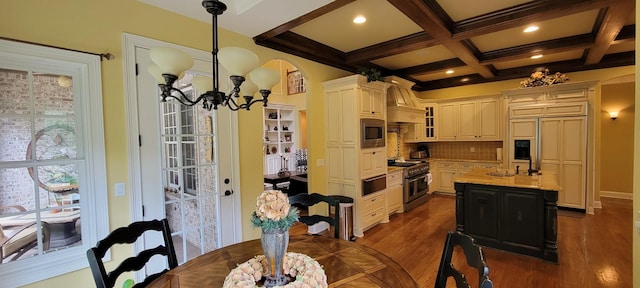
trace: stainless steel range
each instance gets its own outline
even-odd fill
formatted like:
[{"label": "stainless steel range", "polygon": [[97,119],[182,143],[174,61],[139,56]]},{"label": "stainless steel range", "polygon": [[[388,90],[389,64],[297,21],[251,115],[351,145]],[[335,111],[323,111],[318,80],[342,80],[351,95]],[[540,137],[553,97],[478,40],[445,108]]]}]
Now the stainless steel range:
[{"label": "stainless steel range", "polygon": [[390,163],[390,165],[395,166],[404,167],[403,172],[403,189],[404,211],[407,212],[427,202],[428,198],[429,185],[428,184],[429,162],[413,161],[410,162],[400,162]]},{"label": "stainless steel range", "polygon": [[408,167],[403,170],[403,177],[404,175],[403,186],[404,211],[407,212],[427,202],[429,188],[427,175],[429,172],[429,163],[427,162]]}]

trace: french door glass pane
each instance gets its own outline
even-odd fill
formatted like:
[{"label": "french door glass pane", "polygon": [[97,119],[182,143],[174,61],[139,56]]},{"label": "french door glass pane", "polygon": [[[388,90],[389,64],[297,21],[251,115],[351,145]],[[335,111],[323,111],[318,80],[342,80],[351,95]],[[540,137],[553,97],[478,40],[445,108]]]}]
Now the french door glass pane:
[{"label": "french door glass pane", "polygon": [[[162,109],[162,139],[165,186],[165,199],[166,216],[170,221],[176,249],[180,259],[190,259],[216,248],[216,243],[215,216],[216,218],[215,196],[216,184],[215,179],[214,152],[213,121],[212,112],[202,109],[200,105],[188,106],[177,103],[177,101],[170,100],[161,105]],[[192,99],[196,97],[191,85],[192,74],[188,74],[176,84],[176,88],[181,89],[187,98]]]}]

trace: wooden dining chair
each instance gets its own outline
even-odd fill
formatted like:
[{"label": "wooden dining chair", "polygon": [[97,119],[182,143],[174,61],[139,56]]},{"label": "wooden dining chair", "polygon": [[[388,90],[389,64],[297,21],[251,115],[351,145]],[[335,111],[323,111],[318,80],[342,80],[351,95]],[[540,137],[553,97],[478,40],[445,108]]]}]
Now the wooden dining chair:
[{"label": "wooden dining chair", "polygon": [[[335,198],[317,193],[305,194],[299,194],[288,197],[291,205],[300,205],[308,207],[313,206],[319,203],[326,203],[328,206],[328,216],[320,215],[304,215],[299,217],[299,221],[307,225],[314,225],[323,221],[334,227],[334,237],[339,239],[339,226],[340,220],[339,205],[340,201]],[[331,210],[335,211],[332,218],[331,216]]]},{"label": "wooden dining chair", "polygon": [[[150,258],[157,255],[161,255],[166,256],[168,267],[172,269],[178,266],[176,254],[174,248],[170,230],[167,219],[160,220],[142,221],[132,223],[125,227],[118,228],[112,232],[103,239],[97,242],[96,246],[87,250],[87,256],[90,266],[97,288],[113,288],[118,277],[122,274],[129,271],[137,271],[145,267]],[[164,245],[159,245],[154,248],[141,251],[138,255],[130,257],[121,262],[116,268],[109,272],[107,272],[102,260],[109,249],[116,244],[134,243],[145,231],[160,231],[163,235]],[[157,278],[169,270],[165,268],[163,271],[147,276],[144,281],[133,286],[134,287],[144,287]]]},{"label": "wooden dining chair", "polygon": [[478,271],[479,284],[477,288],[492,288],[493,284],[489,277],[489,269],[485,261],[481,247],[476,244],[473,238],[465,234],[457,232],[448,232],[443,251],[434,288],[445,288],[447,280],[450,276],[454,278],[457,288],[471,288],[466,279],[465,275],[451,264],[454,248],[457,246],[461,247],[465,257],[467,265],[474,268]]}]

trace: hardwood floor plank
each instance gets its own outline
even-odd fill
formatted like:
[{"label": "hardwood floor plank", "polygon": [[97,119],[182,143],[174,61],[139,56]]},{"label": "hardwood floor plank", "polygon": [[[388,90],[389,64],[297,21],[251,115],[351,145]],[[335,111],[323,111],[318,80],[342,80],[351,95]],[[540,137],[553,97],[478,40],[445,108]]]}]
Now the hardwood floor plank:
[{"label": "hardwood floor plank", "polygon": [[[619,288],[632,287],[632,201],[601,197],[603,209],[595,209],[595,215],[589,215],[576,212],[560,211],[558,218],[558,242],[559,264],[550,263],[539,259],[489,248],[483,248],[486,260],[490,269],[490,275],[495,287],[552,287],[565,288],[614,287]],[[447,231],[455,229],[455,198],[435,195],[425,204],[409,212],[391,215],[389,224],[380,224],[365,232],[365,237],[356,239],[356,242],[369,246],[387,255],[396,261],[411,274],[421,287],[433,287]],[[306,233],[306,225],[293,225],[291,233]],[[470,281],[477,281],[477,276],[467,272]],[[454,258],[454,262],[457,267],[462,264],[462,259]]]}]

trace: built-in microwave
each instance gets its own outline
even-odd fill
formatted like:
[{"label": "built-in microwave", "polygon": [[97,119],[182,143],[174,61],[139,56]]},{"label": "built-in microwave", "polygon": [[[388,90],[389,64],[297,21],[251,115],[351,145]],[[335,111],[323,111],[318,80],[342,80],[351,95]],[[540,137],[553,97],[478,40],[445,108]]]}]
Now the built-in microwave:
[{"label": "built-in microwave", "polygon": [[385,136],[386,132],[384,120],[376,119],[363,118],[361,121],[361,148],[365,148],[384,147],[386,143],[385,142]]}]

